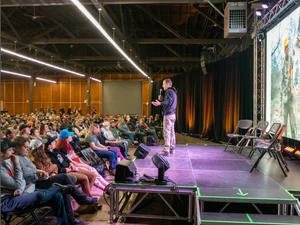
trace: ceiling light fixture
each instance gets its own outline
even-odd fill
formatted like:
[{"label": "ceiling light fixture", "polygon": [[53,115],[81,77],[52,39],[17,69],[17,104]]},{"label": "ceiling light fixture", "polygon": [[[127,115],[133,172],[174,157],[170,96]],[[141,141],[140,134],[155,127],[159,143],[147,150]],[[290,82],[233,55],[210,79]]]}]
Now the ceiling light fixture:
[{"label": "ceiling light fixture", "polygon": [[90,21],[104,36],[124,57],[141,73],[148,78],[150,77],[132,61],[129,57],[115,42],[107,33],[104,29],[96,20],[78,0],[71,0],[76,6]]},{"label": "ceiling light fixture", "polygon": [[51,83],[58,83],[55,81],[43,78],[37,77],[35,78],[38,80],[45,81]]},{"label": "ceiling light fixture", "polygon": [[5,73],[9,74],[23,77],[27,78],[31,78],[31,76],[29,75],[22,74],[10,71],[5,70],[1,70],[1,73]]},{"label": "ceiling light fixture", "polygon": [[2,48],[1,47],[1,51],[2,51],[11,55],[13,55],[30,61],[43,65],[59,70],[73,74],[78,76],[85,77],[85,75],[80,73],[75,72],[70,70],[64,69],[60,67],[49,64],[32,58],[22,55],[6,49]]},{"label": "ceiling light fixture", "polygon": [[91,77],[89,78],[94,81],[101,82],[101,80]]}]

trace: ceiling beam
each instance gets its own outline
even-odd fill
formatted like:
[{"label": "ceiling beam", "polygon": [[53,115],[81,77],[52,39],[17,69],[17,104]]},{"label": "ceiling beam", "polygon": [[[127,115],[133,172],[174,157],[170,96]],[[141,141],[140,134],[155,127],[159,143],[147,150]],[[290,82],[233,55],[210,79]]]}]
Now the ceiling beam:
[{"label": "ceiling beam", "polygon": [[63,61],[70,64],[79,66],[83,68],[85,68],[85,65],[78,63],[67,60],[64,59],[57,55],[53,53],[36,46],[35,46],[31,44],[26,44],[18,41],[16,37],[10,35],[2,31],[1,32],[1,37],[14,42],[15,41],[17,41],[17,43],[32,49],[44,54],[47,55],[53,56],[55,59]]},{"label": "ceiling beam", "polygon": [[[174,38],[172,39],[164,39],[150,38],[148,39],[129,39],[128,42],[132,44],[142,44],[146,45],[157,44],[176,44],[195,45],[202,44],[200,45],[211,44],[241,44],[243,40],[239,39],[185,39],[187,38],[181,39]],[[44,38],[40,38],[42,39],[33,39],[30,43],[36,45],[55,44],[109,44],[107,40],[103,38],[48,38],[50,39]]]},{"label": "ceiling beam", "polygon": [[[205,0],[99,0],[100,5],[101,4],[107,5],[114,4],[165,4],[189,4],[202,3],[207,1]],[[53,6],[68,5],[72,5],[71,1],[51,0],[44,1],[38,0],[26,0],[15,2],[17,1],[5,0],[1,0],[1,7],[18,7],[39,6]],[[94,4],[89,0],[81,0],[82,5],[89,5]],[[224,2],[224,0],[211,0],[212,3],[220,3]]]},{"label": "ceiling beam", "polygon": [[182,36],[176,31],[168,25],[161,20],[155,15],[148,10],[143,6],[139,5],[137,5],[137,7],[144,11],[146,13],[152,18],[158,22],[158,23],[164,27],[170,32],[178,38],[180,39],[184,39],[184,37]]},{"label": "ceiling beam", "polygon": [[199,4],[193,4],[192,6],[202,15],[209,20],[214,24],[223,30],[224,30],[223,24],[222,26],[219,22],[220,21],[215,20],[212,16],[203,11],[199,6]]},{"label": "ceiling beam", "polygon": [[[148,62],[200,62],[200,60],[198,57],[194,58],[190,57],[149,57],[145,59]],[[70,58],[69,59],[69,60],[76,61],[106,61],[104,62],[113,61],[118,61],[122,62],[122,57],[110,56],[106,57],[102,56],[75,56]]]}]

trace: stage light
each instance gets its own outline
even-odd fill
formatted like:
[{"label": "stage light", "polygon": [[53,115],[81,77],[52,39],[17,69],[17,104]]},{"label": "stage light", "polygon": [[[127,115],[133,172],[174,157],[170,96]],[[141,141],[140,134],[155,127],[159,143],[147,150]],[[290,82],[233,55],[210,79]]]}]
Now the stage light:
[{"label": "stage light", "polygon": [[35,78],[38,80],[45,81],[51,83],[58,83],[55,81],[43,78],[37,77]]},{"label": "stage light", "polygon": [[299,160],[300,158],[300,150],[296,150],[294,154],[296,158],[297,157]]},{"label": "stage light", "polygon": [[148,155],[151,150],[151,148],[144,144],[140,144],[134,153],[135,159],[133,161],[136,159],[143,159]]},{"label": "stage light", "polygon": [[263,41],[265,39],[265,35],[264,32],[259,32],[257,37],[259,42]]},{"label": "stage light", "polygon": [[143,144],[140,144],[134,153],[135,158],[131,160],[129,160],[125,159],[118,163],[116,167],[115,182],[122,183],[131,182],[135,182],[136,180],[136,167],[134,163],[135,160],[138,159],[143,159],[148,155],[151,150],[149,147]]},{"label": "stage light", "polygon": [[164,175],[165,173],[170,167],[169,163],[166,158],[165,158],[161,155],[157,153],[152,157],[152,161],[154,164],[158,169],[158,175],[155,180],[155,184],[158,185],[166,185],[168,181],[168,177]]},{"label": "stage light", "polygon": [[1,73],[5,73],[17,76],[25,77],[26,78],[31,78],[31,76],[29,75],[22,74],[14,72],[3,70],[1,70]]},{"label": "stage light", "polygon": [[256,10],[255,14],[256,12],[256,16],[260,16],[258,17],[262,16],[262,13],[260,11]]},{"label": "stage light", "polygon": [[90,78],[90,79],[97,82],[101,82],[101,80],[91,77]]},{"label": "stage light", "polygon": [[13,55],[27,60],[30,61],[46,66],[59,70],[73,74],[79,76],[83,77],[86,75],[78,73],[70,70],[64,69],[60,67],[49,64],[32,58],[22,55],[6,49],[2,48],[1,47],[1,51],[2,51],[11,55]]},{"label": "stage light", "polygon": [[262,4],[262,8],[264,9],[268,9],[268,5],[266,4]]},{"label": "stage light", "polygon": [[87,10],[80,2],[79,0],[71,0],[73,3],[89,20],[100,32],[123,56],[141,73],[148,78],[150,77],[132,61],[129,57],[115,42],[107,33],[104,29],[96,20]]}]

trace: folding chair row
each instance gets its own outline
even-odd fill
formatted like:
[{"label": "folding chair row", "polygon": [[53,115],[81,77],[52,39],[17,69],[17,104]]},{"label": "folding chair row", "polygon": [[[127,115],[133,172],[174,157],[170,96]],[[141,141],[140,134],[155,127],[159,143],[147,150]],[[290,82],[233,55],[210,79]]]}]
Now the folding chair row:
[{"label": "folding chair row", "polygon": [[284,175],[287,176],[286,171],[289,172],[288,166],[282,155],[282,151],[280,142],[284,133],[286,130],[286,126],[282,125],[273,136],[271,140],[257,142],[253,148],[253,151],[257,151],[256,150],[260,151],[260,155],[254,164],[250,171],[250,173],[252,172],[255,167],[256,169],[258,165],[265,154],[268,153],[276,159]]}]

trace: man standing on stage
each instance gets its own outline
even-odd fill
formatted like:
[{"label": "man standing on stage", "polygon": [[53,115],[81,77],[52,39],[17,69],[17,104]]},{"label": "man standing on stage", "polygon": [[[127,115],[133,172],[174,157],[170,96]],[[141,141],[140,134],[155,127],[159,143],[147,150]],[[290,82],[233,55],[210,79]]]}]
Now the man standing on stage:
[{"label": "man standing on stage", "polygon": [[162,155],[167,156],[171,154],[175,153],[176,139],[175,133],[174,126],[176,119],[175,110],[176,112],[177,102],[177,91],[173,86],[172,88],[172,83],[171,79],[165,79],[162,86],[165,92],[164,98],[162,95],[158,95],[158,100],[151,102],[155,106],[163,106],[162,114],[163,116],[163,131],[165,143],[164,145],[164,149],[161,153]]}]

